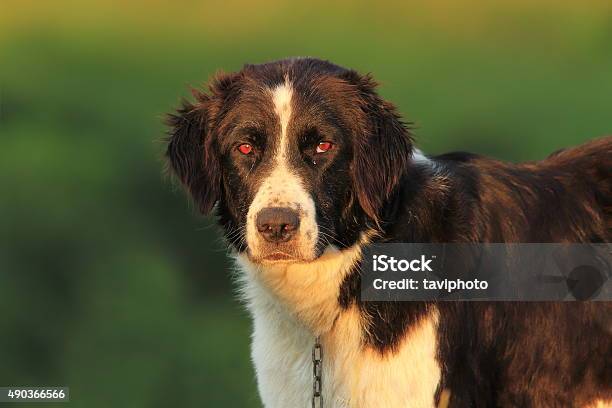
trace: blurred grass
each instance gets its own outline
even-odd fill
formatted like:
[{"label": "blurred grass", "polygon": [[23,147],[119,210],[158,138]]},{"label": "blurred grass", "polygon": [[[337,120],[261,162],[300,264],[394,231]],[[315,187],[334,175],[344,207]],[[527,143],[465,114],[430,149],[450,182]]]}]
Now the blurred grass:
[{"label": "blurred grass", "polygon": [[470,150],[511,160],[536,160],[557,149],[612,132],[612,2],[499,1],[387,3],[374,8],[371,2],[357,1],[295,3],[278,1],[174,2],[51,2],[5,0],[0,6],[0,254],[0,385],[70,385],[73,407],[259,406],[248,355],[249,321],[233,297],[224,248],[212,223],[193,214],[180,190],[162,176],[163,134],[162,118],[187,92],[187,86],[201,84],[218,69],[237,70],[246,62],[259,62],[295,55],[312,55],[375,74],[384,96],[395,102],[408,120],[414,121],[419,144],[428,154],[454,149]]}]

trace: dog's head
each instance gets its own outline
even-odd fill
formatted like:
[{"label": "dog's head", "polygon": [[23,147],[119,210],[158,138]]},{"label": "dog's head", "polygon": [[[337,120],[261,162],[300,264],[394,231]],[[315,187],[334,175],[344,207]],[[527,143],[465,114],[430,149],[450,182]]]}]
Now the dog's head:
[{"label": "dog's head", "polygon": [[250,259],[257,263],[302,262],[314,260],[329,246],[346,247],[355,243],[364,231],[379,224],[381,211],[410,165],[412,150],[411,138],[392,105],[382,100],[375,91],[376,83],[369,77],[318,59],[299,58],[258,65],[247,65],[238,73],[217,75],[210,83],[208,93],[194,91],[195,103],[187,103],[170,117],[170,138],[167,154],[171,167],[190,193],[202,213],[209,213],[217,204],[217,213],[230,243],[239,253],[246,251]]}]

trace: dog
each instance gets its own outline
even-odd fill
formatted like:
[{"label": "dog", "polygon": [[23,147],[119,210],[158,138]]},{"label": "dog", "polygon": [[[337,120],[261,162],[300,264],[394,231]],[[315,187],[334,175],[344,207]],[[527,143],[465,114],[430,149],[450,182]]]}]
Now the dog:
[{"label": "dog", "polygon": [[515,165],[469,153],[450,153],[428,158],[414,147],[412,134],[393,105],[379,97],[373,77],[315,58],[294,58],[256,65],[246,65],[237,73],[218,73],[210,82],[208,92],[193,90],[195,102],[186,102],[168,118],[169,134],[166,156],[170,167],[204,215],[214,210],[236,261],[240,291],[253,318],[252,355],[260,396],[265,407],[310,407],[322,400],[325,407],[586,407],[612,404],[612,332],[609,324],[612,313],[611,302],[361,302],[359,292],[363,249],[380,242],[500,243],[608,243],[612,241],[612,136],[554,153],[543,161]]}]

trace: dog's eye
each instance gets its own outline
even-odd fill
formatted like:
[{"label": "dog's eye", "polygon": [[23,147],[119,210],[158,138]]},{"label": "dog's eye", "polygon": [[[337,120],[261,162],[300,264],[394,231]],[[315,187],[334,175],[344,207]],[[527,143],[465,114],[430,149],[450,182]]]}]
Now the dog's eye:
[{"label": "dog's eye", "polygon": [[334,145],[333,144],[332,142],[326,141],[321,141],[323,142],[319,142],[316,149],[316,153],[324,153],[332,149]]},{"label": "dog's eye", "polygon": [[242,143],[244,144],[240,144],[237,148],[239,152],[245,155],[248,155],[252,153],[253,151],[253,146],[247,143]]}]

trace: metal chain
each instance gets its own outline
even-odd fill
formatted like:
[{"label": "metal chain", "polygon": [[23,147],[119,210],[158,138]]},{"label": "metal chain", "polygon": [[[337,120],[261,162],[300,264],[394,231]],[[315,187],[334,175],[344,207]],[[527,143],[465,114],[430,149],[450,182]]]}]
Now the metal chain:
[{"label": "metal chain", "polygon": [[322,349],[319,337],[317,335],[312,351],[313,373],[313,387],[312,408],[323,408],[322,385]]}]

